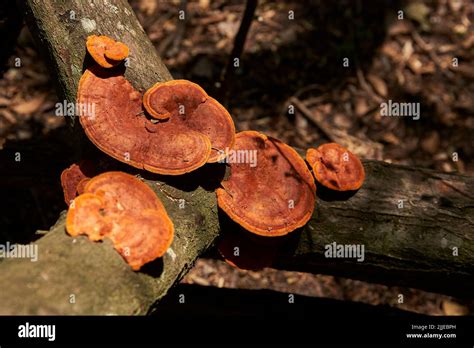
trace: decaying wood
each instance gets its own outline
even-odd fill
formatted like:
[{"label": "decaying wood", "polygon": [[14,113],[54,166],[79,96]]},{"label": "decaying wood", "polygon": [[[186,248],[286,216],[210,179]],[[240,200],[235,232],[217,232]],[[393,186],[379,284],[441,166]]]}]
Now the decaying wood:
[{"label": "decaying wood", "polygon": [[[336,197],[319,192],[319,196],[328,200],[318,199],[315,213],[309,224],[304,228],[290,252],[291,256],[278,259],[277,268],[318,273],[325,273],[390,285],[399,285],[458,296],[474,297],[474,178],[452,174],[445,174],[425,169],[400,166],[374,161],[365,161],[366,181],[360,191],[346,200],[330,201]],[[354,258],[328,258],[326,253],[333,242],[339,245],[364,245],[364,260],[359,262]]]},{"label": "decaying wood", "polygon": [[[46,236],[38,240],[38,262],[32,262],[26,259],[8,259],[0,263],[0,278],[5,279],[0,296],[0,312],[14,314],[87,314],[98,313],[144,314],[152,304],[164,294],[192,265],[197,256],[209,247],[219,231],[215,198],[198,184],[205,186],[207,179],[201,182],[198,175],[187,176],[190,187],[186,186],[187,179],[183,178],[179,183],[182,189],[164,185],[158,186],[159,182],[150,183],[160,196],[175,224],[176,236],[169,253],[160,261],[149,267],[150,272],[133,273],[125,264],[109,243],[92,243],[83,237],[73,239],[65,234],[63,216]],[[171,75],[161,61],[126,0],[94,1],[46,1],[28,0],[21,3],[25,10],[30,29],[47,57],[47,62],[57,79],[59,96],[70,102],[75,102],[77,86],[83,70],[88,63],[85,46],[87,36],[93,34],[104,34],[119,39],[130,47],[130,57],[125,75],[138,90],[145,90],[157,82],[171,79]],[[76,122],[75,132],[81,131]]]},{"label": "decaying wood", "polygon": [[[288,239],[287,250],[275,266],[286,269],[336,274],[378,282],[399,284],[461,295],[473,295],[474,237],[474,178],[386,164],[381,162],[364,162],[368,178],[361,190],[351,197],[332,197],[320,190],[313,218],[305,228]],[[210,175],[220,169],[218,164],[185,176],[170,178],[147,176],[147,182],[159,195],[176,226],[176,236],[170,250],[162,260],[148,266],[141,272],[133,272],[115,251],[110,243],[92,243],[84,237],[70,238],[64,230],[64,213],[48,234],[38,240],[38,262],[32,262],[28,259],[6,259],[0,263],[0,314],[145,314],[192,266],[197,257],[210,247],[219,233],[219,222],[214,189],[219,179]],[[124,41],[131,49],[131,62],[125,75],[139,89],[146,89],[155,82],[171,78],[139,24],[126,0],[92,1],[50,1],[28,0],[24,2],[31,30],[48,54],[48,64],[57,75],[60,95],[69,101],[74,101],[77,85],[84,65],[85,41],[88,34],[106,34]],[[334,242],[341,244],[360,244],[365,246],[364,262],[343,258],[326,258],[324,254],[326,245]]]}]

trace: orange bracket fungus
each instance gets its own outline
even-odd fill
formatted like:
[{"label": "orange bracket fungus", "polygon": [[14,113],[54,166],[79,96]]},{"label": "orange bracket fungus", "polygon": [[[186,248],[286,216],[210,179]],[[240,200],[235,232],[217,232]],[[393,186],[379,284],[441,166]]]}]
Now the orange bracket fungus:
[{"label": "orange bracket fungus", "polygon": [[359,189],[362,185],[365,178],[365,173],[364,168],[359,158],[342,146],[335,143],[328,143],[320,146],[316,149],[311,148],[307,150],[306,157],[307,161],[313,169],[313,173],[317,181],[322,185],[330,189],[338,191],[353,191]]},{"label": "orange bracket fungus", "polygon": [[216,190],[219,207],[233,220],[249,231],[259,235],[272,237],[285,235],[294,230],[305,225],[312,215],[314,208],[316,187],[312,176],[304,161],[294,149],[278,140],[254,131],[245,131],[237,134],[234,148],[227,159],[231,170],[230,177],[221,183],[222,188]]},{"label": "orange bracket fungus", "polygon": [[86,46],[87,50],[97,64],[98,63],[101,67],[107,68],[111,68],[117,65],[128,56],[129,52],[129,48],[124,43],[118,42],[107,36],[102,36],[92,35],[87,38]]},{"label": "orange bracket fungus", "polygon": [[77,194],[81,194],[85,183],[94,172],[94,169],[91,163],[87,161],[83,161],[78,164],[73,164],[69,167],[64,170],[61,174],[61,185],[63,189],[64,199],[68,206],[74,198],[75,198]]},{"label": "orange bracket fungus", "polygon": [[[80,122],[88,138],[101,150],[114,158],[137,168],[160,174],[179,175],[192,171],[204,165],[208,160],[211,153],[211,143],[208,137],[204,134],[186,127],[179,126],[173,122],[154,123],[143,115],[141,94],[120,74],[105,70],[91,68],[85,71],[79,83],[78,95],[77,100],[80,105],[94,105],[86,109],[94,111],[85,113],[80,116]],[[211,121],[209,128],[215,127]]]},{"label": "orange bracket fungus", "polygon": [[153,117],[159,120],[166,120],[177,128],[183,128],[198,132],[209,138],[212,147],[212,151],[207,161],[208,163],[216,162],[225,158],[226,154],[233,146],[235,139],[235,129],[233,121],[229,113],[221,104],[211,97],[198,85],[192,82],[185,80],[175,80],[162,83],[158,83],[146,91],[143,98],[143,104],[148,113]]},{"label": "orange bracket fungus", "polygon": [[75,198],[68,211],[66,219],[66,229],[71,236],[86,235],[93,241],[98,241],[108,237],[113,243],[115,248],[129,264],[133,270],[138,270],[145,264],[164,255],[173,240],[174,226],[160,200],[151,188],[134,176],[120,172],[106,172],[91,179],[85,184],[84,193]]}]

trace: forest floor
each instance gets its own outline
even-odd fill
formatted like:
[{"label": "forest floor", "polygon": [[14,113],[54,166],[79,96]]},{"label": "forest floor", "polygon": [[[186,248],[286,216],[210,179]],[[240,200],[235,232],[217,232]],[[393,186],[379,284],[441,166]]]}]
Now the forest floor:
[{"label": "forest floor", "polygon": [[[239,65],[229,86],[228,97],[222,100],[234,118],[238,130],[255,129],[276,137],[294,146],[305,148],[329,141],[340,142],[362,157],[468,175],[474,175],[474,2],[465,0],[411,1],[296,1],[274,2],[260,0]],[[21,148],[22,157],[34,159],[34,166],[22,167],[21,173],[13,167],[2,174],[0,207],[4,213],[0,218],[0,238],[26,243],[37,228],[48,229],[65,207],[59,182],[59,173],[69,165],[69,135],[63,118],[55,116],[55,105],[58,101],[49,73],[37,51],[26,28],[21,33],[14,53],[8,62],[9,66],[0,80],[0,150],[0,160]],[[132,0],[131,4],[154,45],[175,78],[186,78],[199,83],[212,95],[219,95],[221,74],[227,63],[244,8],[244,1],[203,0],[186,2],[185,20],[179,20],[180,1]],[[258,272],[238,270],[218,260],[201,259],[182,282],[233,288],[265,288],[306,295],[388,305],[421,313],[457,315],[474,312],[474,302],[405,288],[390,287],[330,276],[278,271],[267,269]],[[381,103],[388,100],[420,104],[420,120],[409,117],[385,117],[381,115]],[[399,294],[404,294],[404,303],[398,303]],[[293,11],[295,19],[289,19],[289,11]]]}]

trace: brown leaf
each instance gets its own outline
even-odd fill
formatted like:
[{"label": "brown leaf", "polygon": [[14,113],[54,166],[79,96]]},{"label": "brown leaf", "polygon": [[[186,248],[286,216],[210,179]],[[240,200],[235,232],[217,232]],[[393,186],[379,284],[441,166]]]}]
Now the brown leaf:
[{"label": "brown leaf", "polygon": [[449,3],[449,6],[453,12],[459,12],[463,5],[463,1],[461,0],[451,0],[447,3]]},{"label": "brown leaf", "polygon": [[402,50],[402,56],[404,61],[405,61],[409,60],[412,55],[414,51],[413,44],[411,40],[407,40],[404,44]]},{"label": "brown leaf", "polygon": [[391,144],[398,145],[400,142],[399,138],[395,136],[392,132],[388,132],[390,133],[384,133],[382,137],[382,139],[386,142]]},{"label": "brown leaf", "polygon": [[400,49],[399,45],[395,42],[387,42],[382,45],[381,50],[382,53],[391,59],[395,62],[397,62],[401,61]]},{"label": "brown leaf", "polygon": [[435,154],[437,152],[440,145],[440,139],[439,134],[435,131],[434,131],[421,141],[421,145],[422,149],[427,152],[431,154]]},{"label": "brown leaf", "polygon": [[369,107],[367,103],[366,99],[360,97],[356,99],[355,104],[355,114],[360,117],[361,116],[365,114],[369,111]]},{"label": "brown leaf", "polygon": [[452,67],[451,70],[457,72],[458,72],[465,77],[470,79],[474,79],[474,68],[469,64],[465,63],[461,63],[458,67]]},{"label": "brown leaf", "polygon": [[210,0],[199,0],[199,6],[202,10],[206,10],[208,9],[210,4]]},{"label": "brown leaf", "polygon": [[387,85],[386,84],[382,79],[375,75],[370,74],[366,77],[371,84],[376,92],[380,95],[384,97],[386,97],[388,93]]},{"label": "brown leaf", "polygon": [[44,101],[46,96],[46,94],[41,94],[33,97],[29,99],[12,106],[11,109],[17,113],[20,114],[26,115],[31,114],[35,112],[40,108]]},{"label": "brown leaf", "polygon": [[138,6],[140,11],[144,12],[147,16],[150,16],[155,13],[157,6],[157,2],[154,0],[141,0]]},{"label": "brown leaf", "polygon": [[462,47],[466,49],[467,49],[471,48],[474,44],[474,33],[470,33],[462,43]]},{"label": "brown leaf", "polygon": [[460,304],[447,300],[446,300],[442,302],[442,306],[444,314],[447,315],[456,316],[467,315],[468,313],[468,309],[464,306]]},{"label": "brown leaf", "polygon": [[0,106],[6,106],[10,104],[11,104],[11,99],[2,97],[0,95]]},{"label": "brown leaf", "polygon": [[7,109],[2,109],[4,110],[0,110],[0,115],[6,119],[6,120],[12,124],[16,124],[17,122],[16,118],[15,117],[11,111]]},{"label": "brown leaf", "polygon": [[423,74],[431,74],[435,72],[436,70],[434,63],[430,61],[425,63],[422,62],[416,55],[412,55],[408,61],[407,62],[408,67],[416,74],[418,75]]},{"label": "brown leaf", "polygon": [[391,36],[395,36],[401,34],[407,34],[413,29],[408,21],[399,20],[395,20],[390,26],[388,29],[388,34]]}]

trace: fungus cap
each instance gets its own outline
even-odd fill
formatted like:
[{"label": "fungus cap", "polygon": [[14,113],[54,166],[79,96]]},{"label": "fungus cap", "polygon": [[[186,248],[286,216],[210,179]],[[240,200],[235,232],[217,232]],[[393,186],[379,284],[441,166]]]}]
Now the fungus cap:
[{"label": "fungus cap", "polygon": [[[216,190],[219,207],[233,220],[249,231],[262,236],[279,236],[284,235],[304,225],[311,217],[314,209],[316,188],[313,178],[304,161],[294,149],[278,140],[254,131],[245,131],[237,134],[234,150],[227,159],[230,165],[231,173],[229,178],[221,183],[222,188]],[[253,164],[252,157],[256,160]]]},{"label": "fungus cap", "polygon": [[96,63],[98,63],[101,67],[106,68],[111,68],[117,65],[128,56],[129,52],[128,46],[123,43],[115,41],[115,40],[107,36],[102,36],[92,35],[88,37],[86,43],[87,50]]},{"label": "fungus cap", "polygon": [[77,194],[79,195],[83,194],[85,189],[85,185],[90,181],[90,178],[82,178],[84,179],[80,180],[76,188]]},{"label": "fungus cap", "polygon": [[82,161],[78,164],[73,164],[69,167],[63,170],[60,177],[61,184],[63,191],[65,203],[69,205],[76,195],[81,193],[83,193],[79,191],[83,188],[81,184],[85,180],[92,176],[95,171],[95,169],[90,161]]},{"label": "fungus cap", "polygon": [[175,80],[166,82],[159,82],[146,91],[143,98],[143,104],[148,113],[153,117],[160,120],[167,120],[170,124],[196,131],[203,134],[210,139],[212,150],[208,162],[210,163],[222,160],[225,156],[227,151],[233,147],[235,139],[235,127],[232,118],[226,109],[216,100],[208,95],[199,85],[187,80]]},{"label": "fungus cap", "polygon": [[173,239],[173,229],[171,221],[165,211],[146,209],[139,215],[131,217],[127,215],[122,217],[118,222],[120,226],[110,237],[116,250],[123,256],[132,269],[137,270],[143,265],[164,255],[171,244]]},{"label": "fungus cap", "polygon": [[311,148],[307,150],[306,157],[307,161],[313,169],[313,173],[317,181],[322,185],[330,189],[338,191],[351,191],[359,189],[362,185],[365,178],[365,173],[363,165],[357,156],[339,144],[332,143],[322,145],[315,149]]},{"label": "fungus cap", "polygon": [[92,240],[96,241],[108,238],[112,241],[116,249],[134,270],[139,270],[141,266],[163,255],[172,243],[174,232],[174,226],[161,202],[154,192],[150,187],[134,176],[120,172],[107,172],[92,178],[84,187],[85,192],[74,200],[68,211],[66,221],[66,230],[71,236],[86,235]]},{"label": "fungus cap", "polygon": [[112,224],[110,220],[103,217],[102,213],[103,213],[104,202],[99,196],[89,193],[85,193],[75,198],[69,208],[66,219],[66,229],[69,234],[74,237],[81,235],[87,235],[91,241],[96,241],[101,240],[112,231]]},{"label": "fungus cap", "polygon": [[142,181],[134,176],[126,173],[115,171],[111,171],[99,175],[90,180],[84,187],[84,192],[94,194],[102,198],[107,206],[114,212],[126,211],[127,213],[138,214],[147,209],[165,211],[164,207],[154,191]]},{"label": "fungus cap", "polygon": [[78,95],[77,100],[83,111],[79,117],[81,125],[89,139],[101,150],[117,160],[141,169],[160,174],[179,175],[195,170],[206,163],[211,153],[211,144],[209,138],[203,134],[188,128],[167,122],[155,124],[143,115],[141,94],[120,74],[109,70],[101,70],[92,68],[85,71],[79,83]]}]

